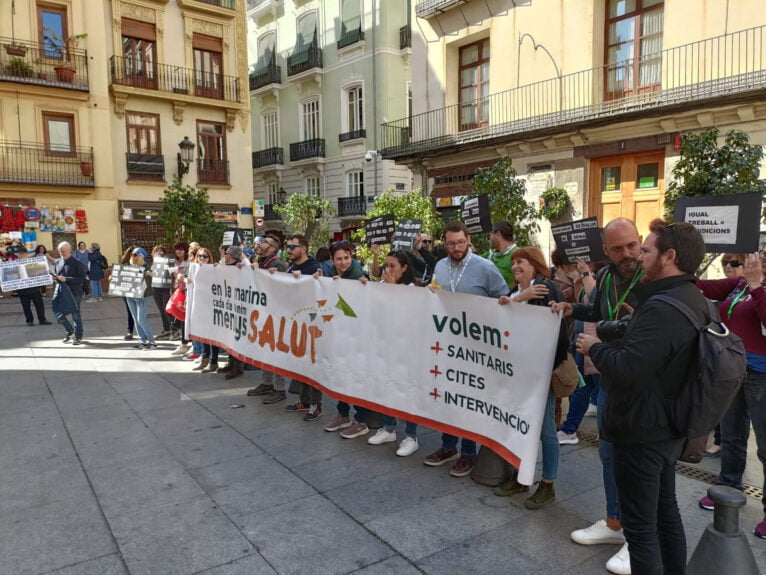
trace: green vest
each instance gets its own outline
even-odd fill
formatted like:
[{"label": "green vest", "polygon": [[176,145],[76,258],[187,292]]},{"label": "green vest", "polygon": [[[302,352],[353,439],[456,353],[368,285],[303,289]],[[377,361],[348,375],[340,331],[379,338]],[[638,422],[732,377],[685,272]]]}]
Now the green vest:
[{"label": "green vest", "polygon": [[511,271],[512,263],[512,254],[517,247],[515,244],[501,253],[491,250],[484,256],[494,264],[506,281],[508,286],[511,290],[516,287],[517,283]]}]

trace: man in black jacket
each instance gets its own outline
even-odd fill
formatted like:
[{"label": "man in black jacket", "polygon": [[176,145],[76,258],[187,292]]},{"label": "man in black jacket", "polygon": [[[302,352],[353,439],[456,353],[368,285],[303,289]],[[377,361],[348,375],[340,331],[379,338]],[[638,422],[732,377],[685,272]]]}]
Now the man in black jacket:
[{"label": "man in black jacket", "polygon": [[703,238],[691,224],[681,223],[668,224],[658,219],[649,224],[651,232],[642,246],[641,264],[644,271],[642,282],[635,290],[638,300],[638,307],[620,344],[603,343],[595,337],[583,334],[578,337],[577,350],[591,357],[594,364],[610,381],[609,394],[605,408],[602,432],[613,444],[614,469],[623,529],[628,543],[632,575],[684,573],[687,554],[685,536],[675,494],[675,464],[685,440],[674,427],[665,405],[678,394],[680,387],[696,375],[698,335],[696,328],[674,307],[652,297],[661,294],[681,300],[695,311],[701,324],[707,322],[707,305],[696,285],[694,275],[705,253]]},{"label": "man in black jacket", "polygon": [[[82,344],[83,324],[80,312],[80,304],[88,271],[79,260],[72,255],[72,246],[67,242],[61,242],[58,246],[59,257],[55,262],[53,268],[53,275],[58,284],[54,297],[56,301],[58,293],[68,287],[74,300],[72,308],[68,313],[55,312],[56,321],[66,330],[67,334],[64,340],[64,344],[73,340],[73,346]],[[72,324],[68,320],[67,315],[72,315]]]}]

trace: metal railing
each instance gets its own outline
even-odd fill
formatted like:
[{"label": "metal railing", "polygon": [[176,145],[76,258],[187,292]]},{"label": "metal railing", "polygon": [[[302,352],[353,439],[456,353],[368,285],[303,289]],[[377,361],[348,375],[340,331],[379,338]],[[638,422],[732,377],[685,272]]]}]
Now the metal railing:
[{"label": "metal railing", "polygon": [[200,71],[194,69],[162,64],[141,62],[113,55],[110,59],[111,82],[115,84],[129,86],[168,93],[189,95],[232,102],[237,102],[239,95],[239,77]]},{"label": "metal railing", "polygon": [[344,133],[339,134],[339,142],[344,142],[355,139],[366,138],[366,129],[359,129],[361,130],[356,130]]},{"label": "metal railing", "polygon": [[0,182],[5,183],[45,184],[49,185],[94,187],[93,164],[93,155],[92,148],[84,147],[53,147],[44,144],[5,140],[0,142]]},{"label": "metal railing", "polygon": [[313,43],[308,49],[302,52],[294,54],[288,57],[287,62],[287,75],[291,76],[313,68],[323,68],[322,50]]},{"label": "metal railing", "polygon": [[7,81],[84,91],[89,91],[89,83],[87,63],[87,52],[81,49],[67,48],[56,45],[46,45],[35,42],[16,40],[0,36],[0,81]]},{"label": "metal railing", "polygon": [[272,0],[247,0],[247,10],[251,10],[259,7],[265,4],[274,1]]},{"label": "metal railing", "polygon": [[275,165],[283,165],[283,149],[280,147],[275,147],[260,151],[252,152],[252,167],[255,169]]},{"label": "metal railing", "polygon": [[344,30],[341,36],[337,42],[337,48],[340,49],[361,41],[364,40],[364,32],[360,28],[349,30]]},{"label": "metal railing", "polygon": [[264,216],[265,220],[280,220],[281,216],[274,211],[275,204],[264,204]]},{"label": "metal railing", "polygon": [[164,181],[165,172],[164,155],[159,155],[130,153],[126,153],[126,162],[128,177],[131,179],[138,179]]},{"label": "metal railing", "polygon": [[439,12],[442,12],[459,5],[468,2],[468,0],[419,0],[415,7],[417,17],[422,18],[428,17]]},{"label": "metal railing", "polygon": [[229,161],[209,158],[205,159],[199,158],[197,161],[197,167],[198,183],[205,184],[229,184]]},{"label": "metal railing", "polygon": [[290,144],[290,161],[297,161],[312,158],[325,157],[325,139],[313,139]]},{"label": "metal railing", "polygon": [[253,72],[249,74],[249,87],[250,91],[256,90],[265,86],[272,84],[281,84],[281,66],[275,65],[269,65],[264,71],[259,73]]},{"label": "metal railing", "polygon": [[383,124],[382,131],[382,154],[390,158],[479,141],[623,116],[644,114],[648,111],[691,105],[709,100],[756,93],[766,87],[766,26],[761,26],[680,46],[642,57],[561,76],[476,99]]},{"label": "metal railing", "polygon": [[217,6],[230,9],[235,9],[235,0],[197,0],[200,2]]},{"label": "metal railing", "polygon": [[399,44],[401,49],[411,48],[412,44],[411,31],[411,26],[408,24],[399,28],[399,36],[400,40]]},{"label": "metal railing", "polygon": [[338,198],[338,216],[347,216],[364,215],[367,211],[367,196],[354,196],[356,197]]}]

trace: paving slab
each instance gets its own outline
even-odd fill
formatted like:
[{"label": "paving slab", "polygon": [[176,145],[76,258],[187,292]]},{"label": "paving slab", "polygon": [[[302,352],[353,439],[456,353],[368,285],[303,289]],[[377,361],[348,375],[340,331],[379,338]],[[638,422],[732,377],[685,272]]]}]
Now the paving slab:
[{"label": "paving slab", "polygon": [[49,575],[128,575],[128,572],[122,560],[121,556],[117,553],[108,555],[89,560],[49,572]]}]

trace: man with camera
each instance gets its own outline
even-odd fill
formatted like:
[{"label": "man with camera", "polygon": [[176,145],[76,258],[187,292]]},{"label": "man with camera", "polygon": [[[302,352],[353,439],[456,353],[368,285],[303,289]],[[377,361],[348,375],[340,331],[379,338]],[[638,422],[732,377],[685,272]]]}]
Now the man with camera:
[{"label": "man with camera", "polygon": [[[606,322],[601,330],[620,331],[619,323],[632,314],[637,302],[633,289],[642,277],[642,271],[638,262],[641,251],[641,238],[633,221],[623,218],[618,218],[609,222],[604,228],[602,234],[604,252],[611,263],[598,272],[595,296],[590,304],[553,303],[552,308],[554,312],[562,311],[564,316],[588,322]],[[608,544],[624,544],[619,552],[610,558],[606,565],[607,570],[618,575],[630,575],[630,561],[620,521],[620,513],[612,461],[612,444],[602,435],[603,415],[611,378],[602,372],[598,401],[599,455],[602,465],[607,517],[586,528],[576,530],[571,533],[572,540],[583,545]]]},{"label": "man with camera", "polygon": [[685,438],[677,431],[666,409],[667,401],[677,396],[681,387],[697,370],[698,330],[676,307],[656,296],[678,299],[692,310],[702,326],[708,322],[707,303],[697,287],[694,275],[706,253],[703,238],[693,225],[681,222],[669,224],[657,219],[650,224],[650,233],[643,245],[640,261],[644,274],[640,285],[636,286],[637,307],[620,343],[613,342],[603,343],[596,337],[584,334],[578,337],[576,350],[591,357],[594,364],[610,382],[609,395],[604,411],[601,433],[613,444],[614,473],[619,499],[622,525],[629,548],[632,573],[638,575],[684,572],[687,558],[685,535],[675,495],[675,463],[681,453]]}]

